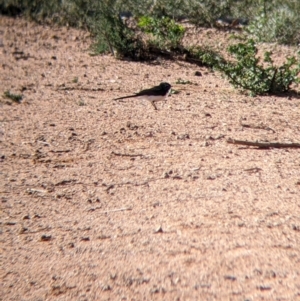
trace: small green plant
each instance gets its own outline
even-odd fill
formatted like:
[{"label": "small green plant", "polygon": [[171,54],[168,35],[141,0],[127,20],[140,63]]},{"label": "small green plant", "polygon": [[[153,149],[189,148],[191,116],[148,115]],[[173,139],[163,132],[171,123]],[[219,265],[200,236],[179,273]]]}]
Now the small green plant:
[{"label": "small green plant", "polygon": [[12,101],[20,103],[23,97],[22,95],[18,94],[14,94],[9,91],[5,91],[4,93],[4,97],[11,99]]},{"label": "small green plant", "polygon": [[211,52],[202,53],[201,57],[203,61],[211,66],[215,69],[221,71],[228,78],[230,83],[236,87],[251,91],[252,94],[260,94],[285,92],[289,90],[292,83],[299,83],[298,75],[300,71],[300,62],[294,57],[288,57],[285,63],[279,67],[275,66],[271,56],[272,52],[265,52],[262,65],[260,59],[257,55],[257,49],[253,40],[248,40],[247,42],[229,46],[228,50],[229,54],[233,56],[236,60],[229,61],[225,60],[221,55]]},{"label": "small green plant", "polygon": [[80,101],[79,99],[78,104],[80,106],[85,106],[86,104],[84,100],[80,97]]},{"label": "small green plant", "polygon": [[188,80],[184,80],[180,78],[178,78],[176,82],[176,84],[184,84],[182,85],[188,84],[192,84],[192,82]]},{"label": "small green plant", "polygon": [[148,34],[152,35],[153,39],[150,39],[150,43],[151,43],[160,48],[165,49],[175,49],[181,46],[181,42],[185,32],[185,28],[181,25],[177,24],[174,20],[168,17],[164,17],[158,18],[147,16],[143,16],[139,18],[138,27],[144,32]]},{"label": "small green plant", "polygon": [[171,95],[175,95],[180,93],[180,91],[173,89],[171,91]]},{"label": "small green plant", "polygon": [[78,83],[79,80],[78,77],[74,77],[72,81],[74,83]]}]

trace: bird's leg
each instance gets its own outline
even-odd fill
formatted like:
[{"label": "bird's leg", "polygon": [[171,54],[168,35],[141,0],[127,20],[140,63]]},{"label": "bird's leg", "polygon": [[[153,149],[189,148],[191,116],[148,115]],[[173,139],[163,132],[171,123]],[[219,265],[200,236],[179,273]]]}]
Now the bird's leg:
[{"label": "bird's leg", "polygon": [[156,111],[157,110],[158,110],[156,106],[154,101],[151,101],[151,103]]}]

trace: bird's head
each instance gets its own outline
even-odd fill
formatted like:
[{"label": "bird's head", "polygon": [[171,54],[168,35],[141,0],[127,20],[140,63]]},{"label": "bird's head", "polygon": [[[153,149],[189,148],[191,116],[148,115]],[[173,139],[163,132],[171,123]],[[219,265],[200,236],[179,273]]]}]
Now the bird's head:
[{"label": "bird's head", "polygon": [[166,82],[162,82],[160,85],[162,88],[169,89],[171,88],[171,85],[170,84]]}]

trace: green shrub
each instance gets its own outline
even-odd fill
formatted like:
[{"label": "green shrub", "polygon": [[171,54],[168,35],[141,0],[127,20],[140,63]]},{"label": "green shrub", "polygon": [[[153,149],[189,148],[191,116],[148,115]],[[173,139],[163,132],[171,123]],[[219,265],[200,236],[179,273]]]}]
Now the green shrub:
[{"label": "green shrub", "polygon": [[268,42],[277,42],[281,44],[296,44],[300,42],[300,2],[296,0],[296,2],[276,3],[274,5],[266,7],[260,9],[257,14],[250,23],[250,24],[246,29],[247,35],[257,41]]},{"label": "green shrub", "polygon": [[68,25],[77,27],[82,25],[85,19],[85,12],[86,14],[85,6],[89,5],[89,1],[81,0],[14,0],[0,0],[0,13],[2,13],[11,16],[15,16],[21,14],[26,17],[36,22],[51,23],[55,23],[61,25]]},{"label": "green shrub", "polygon": [[91,31],[95,36],[95,43],[92,48],[98,53],[102,53],[108,50],[117,57],[129,57],[138,59],[143,48],[143,42],[138,38],[134,29],[127,26],[120,16],[116,5],[113,4],[117,1],[104,0],[95,3],[93,8],[97,13],[88,19],[88,25]]},{"label": "green shrub", "polygon": [[229,46],[228,50],[229,54],[233,56],[235,60],[233,61],[227,61],[220,55],[213,52],[207,52],[200,55],[203,61],[211,66],[215,69],[220,71],[228,78],[230,83],[236,87],[251,91],[252,94],[278,93],[288,91],[292,83],[299,83],[298,75],[300,71],[300,61],[297,61],[295,57],[288,57],[285,63],[279,67],[275,66],[271,57],[271,52],[265,52],[264,55],[263,64],[260,64],[260,58],[256,57],[257,49],[253,40],[249,40],[245,43],[239,43],[235,45]]},{"label": "green shrub", "polygon": [[165,49],[174,49],[178,48],[181,44],[182,39],[184,35],[185,29],[182,25],[177,24],[174,20],[168,17],[164,17],[158,18],[147,16],[143,16],[139,18],[138,27],[144,32],[153,36],[150,39],[150,43],[160,48]]}]

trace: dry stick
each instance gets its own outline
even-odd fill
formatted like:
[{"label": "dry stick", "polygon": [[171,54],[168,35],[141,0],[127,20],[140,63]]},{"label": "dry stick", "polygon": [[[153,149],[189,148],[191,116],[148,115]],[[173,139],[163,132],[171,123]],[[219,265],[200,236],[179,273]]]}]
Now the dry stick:
[{"label": "dry stick", "polygon": [[254,125],[242,123],[240,123],[242,127],[248,128],[259,129],[270,131],[272,131],[274,134],[275,132],[276,131],[271,128],[267,126],[263,125]]},{"label": "dry stick", "polygon": [[128,211],[132,210],[132,207],[123,207],[125,208],[114,209],[101,212],[102,213],[104,214],[105,213],[117,212],[124,211]]},{"label": "dry stick", "polygon": [[117,156],[130,157],[142,157],[145,155],[141,154],[132,154],[120,153],[112,151],[112,154]]},{"label": "dry stick", "polygon": [[227,141],[227,143],[243,145],[250,146],[254,146],[260,148],[300,148],[300,143],[286,143],[268,142],[258,142],[238,140],[233,139],[229,138]]},{"label": "dry stick", "polygon": [[62,91],[73,90],[88,91],[105,91],[105,89],[101,88],[93,88],[77,87],[62,87],[55,90],[59,91],[58,90]]},{"label": "dry stick", "polygon": [[[114,209],[100,212],[100,214],[105,214],[115,212],[125,211],[129,211],[132,210],[132,207],[123,207],[125,208]],[[89,209],[88,211],[95,211],[96,209],[100,209],[100,207],[96,207],[96,208]]]},{"label": "dry stick", "polygon": [[67,153],[71,151],[71,149],[67,149],[65,150],[49,150],[49,152],[56,153]]},{"label": "dry stick", "polygon": [[150,181],[151,182],[152,182],[163,179],[165,178],[157,178],[155,179],[150,179],[140,183],[136,183],[128,181],[128,182],[112,184],[108,185],[104,184],[104,186],[109,186],[104,190],[107,192],[112,189],[116,187],[114,186],[118,186],[119,187],[127,185],[140,186],[148,185]]}]

